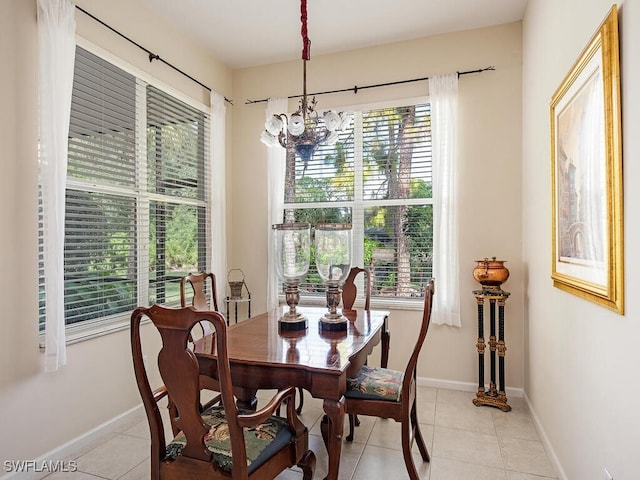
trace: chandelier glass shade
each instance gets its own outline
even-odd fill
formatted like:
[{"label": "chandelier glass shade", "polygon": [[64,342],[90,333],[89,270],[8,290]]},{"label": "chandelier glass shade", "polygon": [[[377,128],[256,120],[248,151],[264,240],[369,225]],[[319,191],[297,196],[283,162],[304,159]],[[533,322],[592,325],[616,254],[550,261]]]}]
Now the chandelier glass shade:
[{"label": "chandelier glass shade", "polygon": [[350,126],[353,115],[349,112],[337,112],[333,110],[325,111],[320,115],[316,110],[316,101],[314,96],[310,101],[307,95],[306,74],[307,62],[310,58],[309,48],[311,42],[307,36],[307,0],[301,0],[301,12],[303,47],[302,55],[303,65],[303,93],[298,110],[290,115],[283,113],[273,115],[266,119],[265,128],[260,137],[261,141],[268,146],[274,146],[279,145],[287,149],[293,149],[298,156],[306,162],[310,159],[319,145],[332,145],[336,143],[339,137],[339,131],[345,130]]}]

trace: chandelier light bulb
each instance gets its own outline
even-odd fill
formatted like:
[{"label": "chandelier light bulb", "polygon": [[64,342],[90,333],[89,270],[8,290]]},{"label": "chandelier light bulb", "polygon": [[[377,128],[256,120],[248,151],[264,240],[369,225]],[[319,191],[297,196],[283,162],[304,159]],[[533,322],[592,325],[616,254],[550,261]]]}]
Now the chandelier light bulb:
[{"label": "chandelier light bulb", "polygon": [[334,131],[330,131],[324,142],[325,144],[330,145],[334,145],[338,142],[339,136],[338,132]]},{"label": "chandelier light bulb", "polygon": [[289,121],[288,128],[289,133],[294,136],[300,136],[305,130],[305,124],[304,119],[302,115],[295,114],[291,116]]},{"label": "chandelier light bulb", "polygon": [[282,119],[279,115],[272,115],[265,121],[265,128],[267,132],[276,137],[282,131],[284,127],[284,123]]},{"label": "chandelier light bulb", "polygon": [[278,137],[266,130],[264,131],[263,131],[260,137],[261,142],[270,147],[273,146],[277,146],[278,144]]},{"label": "chandelier light bulb", "polygon": [[345,130],[349,128],[352,122],[353,118],[353,112],[340,112],[339,116],[340,116],[341,120],[340,127],[339,125],[338,130]]},{"label": "chandelier light bulb", "polygon": [[324,113],[323,119],[326,127],[330,132],[334,132],[339,129],[342,122],[342,120],[337,112],[331,110]]}]

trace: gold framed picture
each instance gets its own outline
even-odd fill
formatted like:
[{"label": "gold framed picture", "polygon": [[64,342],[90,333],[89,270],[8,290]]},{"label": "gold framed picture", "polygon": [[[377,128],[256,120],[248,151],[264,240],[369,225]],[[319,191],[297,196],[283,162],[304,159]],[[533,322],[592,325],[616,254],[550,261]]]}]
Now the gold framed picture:
[{"label": "gold framed picture", "polygon": [[552,277],[554,286],[624,314],[623,196],[621,142],[620,79],[617,8],[614,4],[607,16],[554,94],[551,102],[552,242]]}]

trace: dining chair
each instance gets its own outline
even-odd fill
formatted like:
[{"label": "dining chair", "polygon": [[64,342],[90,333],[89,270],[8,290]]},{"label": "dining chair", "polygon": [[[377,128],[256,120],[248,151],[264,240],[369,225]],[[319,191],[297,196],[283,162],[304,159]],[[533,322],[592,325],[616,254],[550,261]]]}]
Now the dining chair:
[{"label": "dining chair", "polygon": [[[363,268],[355,266],[350,269],[349,274],[342,288],[342,299],[343,309],[347,310],[351,310],[358,296],[358,289],[356,283],[357,276],[362,273],[364,280],[364,310],[370,310],[371,288],[371,271],[368,267]],[[350,415],[350,425],[352,421],[355,426],[359,426],[360,422],[357,415]],[[383,356],[383,367],[387,367],[384,355]]]},{"label": "dining chair", "polygon": [[364,310],[370,310],[371,288],[371,273],[368,268],[352,267],[346,280],[342,288],[342,298],[343,308],[347,310],[352,309],[358,294],[358,290],[356,284],[356,278],[360,273],[364,273],[364,287],[365,291],[364,298]]},{"label": "dining chair", "polygon": [[[238,410],[234,396],[227,346],[227,332],[226,319],[218,312],[197,310],[192,307],[173,309],[155,305],[150,308],[140,307],[133,312],[131,318],[131,341],[134,372],[149,424],[151,436],[151,480],[206,479],[273,479],[282,471],[295,465],[301,468],[304,480],[311,480],[315,467],[315,456],[308,446],[308,429],[300,420],[294,409],[296,390],[292,387],[277,392],[265,406],[255,412]],[[188,346],[189,332],[200,322],[209,323],[215,335],[216,371],[201,375],[196,354]],[[152,391],[142,346],[140,324],[147,317],[159,332],[162,345],[157,357],[157,365],[163,385]],[[222,405],[201,405],[201,397],[214,377],[221,391]],[[165,428],[158,402],[165,397],[169,400],[169,417],[173,438],[165,440]],[[274,411],[284,401],[287,413],[286,418],[275,416]]]},{"label": "dining chair", "polygon": [[[182,277],[180,284],[180,298],[182,307],[187,307],[189,298],[191,299],[191,304],[196,310],[205,311],[218,311],[216,288],[216,278],[213,273],[202,272],[198,273],[192,273]],[[200,330],[196,336],[191,331],[189,339],[192,344],[196,339],[205,337],[212,334],[210,325],[205,322],[199,324]],[[191,285],[191,290],[189,294],[187,285]],[[210,341],[209,345],[214,344]]]},{"label": "dining chair", "polygon": [[[369,311],[371,303],[371,270],[368,268],[352,267],[342,288],[342,308],[346,310],[351,310],[358,296],[358,288],[356,285],[356,278],[360,273],[364,274],[364,309]],[[382,346],[383,344],[382,352],[380,352],[380,366],[386,369],[389,358],[389,344],[391,340],[391,336],[386,328],[382,333],[383,337]]]},{"label": "dining chair", "polygon": [[434,279],[431,279],[426,287],[422,319],[413,350],[404,371],[397,371],[384,368],[376,368],[365,365],[353,376],[347,379],[347,390],[345,394],[345,410],[349,417],[349,434],[345,439],[350,442],[354,439],[354,415],[366,415],[384,418],[390,418],[401,424],[401,441],[404,460],[409,476],[413,480],[418,480],[419,476],[414,463],[411,451],[414,440],[417,444],[423,461],[430,461],[429,454],[421,433],[417,416],[416,385],[416,368],[419,355],[429,327],[432,308],[432,301],[434,293]]},{"label": "dining chair", "polygon": [[[191,305],[198,310],[208,310],[219,311],[218,307],[216,289],[216,278],[213,273],[202,272],[198,273],[192,273],[183,277],[180,284],[180,290],[181,306],[186,308],[190,296],[191,298]],[[187,292],[187,284],[191,285],[191,296]]]}]

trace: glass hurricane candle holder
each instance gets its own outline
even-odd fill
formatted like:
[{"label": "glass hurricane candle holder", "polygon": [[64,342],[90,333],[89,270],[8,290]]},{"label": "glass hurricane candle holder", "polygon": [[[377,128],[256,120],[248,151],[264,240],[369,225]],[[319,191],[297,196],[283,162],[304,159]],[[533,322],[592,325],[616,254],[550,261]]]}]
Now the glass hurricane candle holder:
[{"label": "glass hurricane candle holder", "polygon": [[328,312],[320,319],[320,326],[321,330],[335,331],[346,330],[348,322],[346,317],[336,311],[341,299],[341,286],[347,278],[351,265],[351,224],[317,224],[315,228],[315,251],[316,267],[321,278],[327,287],[327,302]]},{"label": "glass hurricane candle holder", "polygon": [[310,225],[306,223],[285,223],[272,225],[273,230],[277,272],[285,287],[286,302],[289,307],[289,311],[283,314],[279,321],[280,330],[300,330],[307,328],[307,318],[295,310],[299,300],[299,285],[306,275],[308,271],[310,260]]}]

